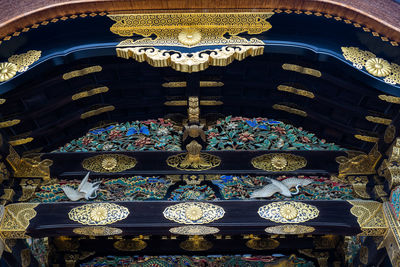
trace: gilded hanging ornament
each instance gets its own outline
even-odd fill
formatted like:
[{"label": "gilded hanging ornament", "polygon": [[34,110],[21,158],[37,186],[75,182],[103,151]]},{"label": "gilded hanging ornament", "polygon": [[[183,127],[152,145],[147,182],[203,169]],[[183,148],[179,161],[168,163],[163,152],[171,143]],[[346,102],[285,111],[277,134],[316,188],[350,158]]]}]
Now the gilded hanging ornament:
[{"label": "gilded hanging ornament", "polygon": [[368,59],[365,64],[365,67],[368,72],[373,75],[379,77],[384,77],[390,74],[391,72],[391,67],[389,62],[381,58],[371,58],[373,59]]},{"label": "gilded hanging ornament", "polygon": [[17,66],[16,65],[12,63],[11,63],[4,62],[0,63],[0,82],[3,82],[8,80],[15,76],[18,70]]}]

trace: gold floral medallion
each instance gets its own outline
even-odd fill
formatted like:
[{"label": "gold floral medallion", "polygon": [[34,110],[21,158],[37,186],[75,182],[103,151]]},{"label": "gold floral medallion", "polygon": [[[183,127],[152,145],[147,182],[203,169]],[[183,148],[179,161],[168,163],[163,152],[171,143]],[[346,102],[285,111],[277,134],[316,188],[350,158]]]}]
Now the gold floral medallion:
[{"label": "gold floral medallion", "polygon": [[193,29],[189,28],[183,30],[178,34],[178,38],[179,42],[183,44],[188,46],[192,46],[198,44],[201,40],[202,36],[200,32],[197,29]]},{"label": "gold floral medallion", "polygon": [[191,220],[196,221],[200,219],[203,215],[203,213],[200,207],[196,206],[190,206],[186,211],[186,217],[190,219]]},{"label": "gold floral medallion", "polygon": [[274,156],[271,160],[271,162],[272,166],[279,170],[280,170],[286,167],[288,162],[287,161],[285,157],[281,156]]},{"label": "gold floral medallion", "polygon": [[103,168],[109,171],[113,169],[117,166],[117,160],[113,157],[107,157],[103,159],[101,164]]},{"label": "gold floral medallion", "polygon": [[371,74],[377,77],[383,77],[388,76],[391,72],[391,66],[389,62],[381,58],[371,58],[366,61],[365,66],[366,70]]},{"label": "gold floral medallion", "polygon": [[274,202],[267,205],[261,206],[258,211],[259,216],[265,219],[278,223],[301,223],[317,218],[319,215],[319,210],[315,206],[300,202],[294,201],[277,201],[279,202]]},{"label": "gold floral medallion", "polygon": [[284,218],[288,220],[292,220],[296,218],[298,214],[297,209],[294,207],[290,205],[286,204],[287,205],[283,205],[280,210],[280,215]]},{"label": "gold floral medallion", "polygon": [[18,70],[17,66],[15,64],[11,63],[3,62],[4,63],[0,63],[0,82],[3,82],[8,80],[15,76]]},{"label": "gold floral medallion", "polygon": [[98,222],[103,220],[107,218],[108,214],[108,212],[106,208],[99,206],[100,207],[96,207],[91,211],[90,216],[92,220]]},{"label": "gold floral medallion", "polygon": [[163,212],[163,214],[166,219],[174,221],[178,223],[185,224],[205,224],[220,219],[224,216],[225,212],[223,208],[219,206],[210,203],[196,202],[186,202],[173,205],[166,208]]},{"label": "gold floral medallion", "polygon": [[116,204],[110,203],[90,203],[92,204],[87,204],[76,207],[71,210],[68,214],[70,219],[79,223],[87,225],[104,225],[111,224],[116,222],[127,218],[130,212],[129,212],[128,208]]}]

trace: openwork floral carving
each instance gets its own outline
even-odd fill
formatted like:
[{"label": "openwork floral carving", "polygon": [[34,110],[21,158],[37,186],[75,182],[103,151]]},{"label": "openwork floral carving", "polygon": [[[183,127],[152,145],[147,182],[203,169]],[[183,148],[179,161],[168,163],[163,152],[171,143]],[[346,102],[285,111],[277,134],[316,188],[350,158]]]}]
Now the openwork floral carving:
[{"label": "openwork floral carving", "polygon": [[271,220],[271,221],[279,223],[300,223],[308,221],[316,218],[319,214],[319,210],[315,206],[307,204],[301,202],[287,201],[283,201],[281,202],[274,202],[270,204],[260,207],[258,211],[259,216],[265,219]]},{"label": "openwork floral carving", "polygon": [[179,223],[186,224],[205,224],[220,219],[224,216],[225,212],[223,208],[219,206],[208,203],[196,202],[188,202],[184,203],[181,203],[168,207],[164,210],[163,214],[165,218]]},{"label": "openwork floral carving", "polygon": [[94,203],[92,204],[88,204],[76,207],[71,210],[68,214],[69,218],[74,221],[87,225],[104,225],[111,224],[124,219],[129,215],[129,210],[125,207],[111,203]]}]

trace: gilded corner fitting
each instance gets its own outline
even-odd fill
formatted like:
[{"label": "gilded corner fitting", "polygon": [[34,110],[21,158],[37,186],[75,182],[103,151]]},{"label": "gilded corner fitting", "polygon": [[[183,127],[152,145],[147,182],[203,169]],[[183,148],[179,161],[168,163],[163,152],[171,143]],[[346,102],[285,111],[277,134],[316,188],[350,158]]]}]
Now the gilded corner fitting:
[{"label": "gilded corner fitting", "polygon": [[43,160],[38,156],[30,158],[24,157],[21,158],[11,145],[9,148],[9,154],[6,159],[11,166],[14,172],[14,177],[40,178],[49,179],[50,177],[50,167],[53,163],[53,161],[48,159]]},{"label": "gilded corner fitting", "polygon": [[[267,21],[274,13],[272,12],[234,12],[230,13],[164,13],[142,14],[111,14],[107,16],[115,22],[111,27],[110,31],[121,36],[128,37],[135,35],[139,35],[146,38],[136,39],[128,39],[120,43],[118,46],[177,46],[188,47],[218,45],[264,45],[264,42],[255,38],[248,40],[237,35],[241,33],[246,33],[252,35],[260,34],[269,30],[273,26]],[[157,38],[148,38],[154,34]]]},{"label": "gilded corner fitting", "polygon": [[376,57],[374,53],[354,47],[342,47],[343,57],[354,64],[352,65],[361,71],[364,67],[367,72],[376,77],[383,78],[384,82],[388,83],[393,85],[400,84],[400,66],[394,63],[390,63],[386,60],[381,58]]},{"label": "gilded corner fitting", "polygon": [[355,216],[362,232],[358,235],[363,236],[383,236],[386,232],[388,228],[387,222],[384,215],[382,206],[381,202],[362,200],[347,200],[353,206],[350,210],[351,214]]},{"label": "gilded corner fitting", "polygon": [[381,165],[378,169],[378,174],[381,176],[385,177],[385,178],[388,182],[390,190],[399,185],[400,185],[400,167],[398,163],[400,162],[400,138],[396,138],[395,140],[387,152],[388,158],[383,160],[383,161]]},{"label": "gilded corner fitting", "polygon": [[131,58],[139,62],[146,62],[154,67],[170,67],[177,71],[190,73],[202,71],[206,69],[210,66],[226,66],[230,64],[235,60],[241,61],[250,55],[252,57],[264,54],[264,46],[224,46],[224,47],[212,50],[206,50],[190,53],[185,53],[177,51],[167,50],[162,50],[152,47],[139,47],[117,48],[116,50],[118,58],[119,57],[127,59]]}]

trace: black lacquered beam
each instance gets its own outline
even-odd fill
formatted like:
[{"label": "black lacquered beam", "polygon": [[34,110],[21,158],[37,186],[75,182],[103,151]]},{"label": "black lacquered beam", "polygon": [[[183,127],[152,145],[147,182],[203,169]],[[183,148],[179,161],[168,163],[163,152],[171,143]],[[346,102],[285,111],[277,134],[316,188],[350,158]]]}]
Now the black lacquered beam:
[{"label": "black lacquered beam", "polygon": [[[84,152],[64,153],[48,153],[43,155],[41,159],[50,159],[54,162],[51,168],[51,176],[67,178],[73,178],[84,175],[87,171],[82,166],[82,160],[103,154],[123,154],[135,158],[137,162],[136,166],[131,169],[116,173],[91,173],[95,176],[97,174],[103,177],[108,176],[108,177],[132,175],[155,175],[178,174],[188,174],[192,173],[199,174],[265,174],[265,175],[286,173],[291,174],[326,174],[338,172],[338,165],[335,160],[336,157],[348,155],[343,151],[329,151],[325,150],[315,151],[270,151],[202,151],[221,158],[221,164],[214,168],[202,171],[189,171],[179,170],[168,165],[166,161],[168,157],[186,152],[149,151],[133,152],[94,152],[88,153]],[[282,172],[274,172],[261,170],[252,166],[251,161],[254,157],[260,156],[269,153],[284,153],[291,154],[303,157],[307,160],[306,166],[298,170]]]},{"label": "black lacquered beam", "polygon": [[[126,207],[129,211],[129,215],[124,219],[106,226],[122,229],[122,235],[170,235],[169,228],[186,225],[169,220],[164,217],[163,212],[167,207],[174,205],[181,202],[155,201],[138,201],[134,202],[112,202],[120,206]],[[207,226],[216,227],[220,230],[219,234],[226,235],[255,234],[266,234],[265,228],[273,226],[282,225],[288,223],[277,223],[260,217],[258,211],[260,207],[274,202],[275,201],[252,200],[247,201],[221,201],[207,202],[224,208],[225,213],[222,218],[203,225]],[[317,217],[301,223],[290,225],[304,225],[314,227],[313,234],[355,235],[361,232],[356,217],[351,214],[350,210],[352,205],[345,201],[301,201],[304,203],[312,205],[318,209],[319,213]],[[59,203],[39,204],[35,209],[37,214],[31,221],[26,233],[33,237],[55,236],[62,235],[75,235],[72,229],[87,226],[70,219],[68,213],[74,208],[88,203],[84,203],[63,202]]]}]

